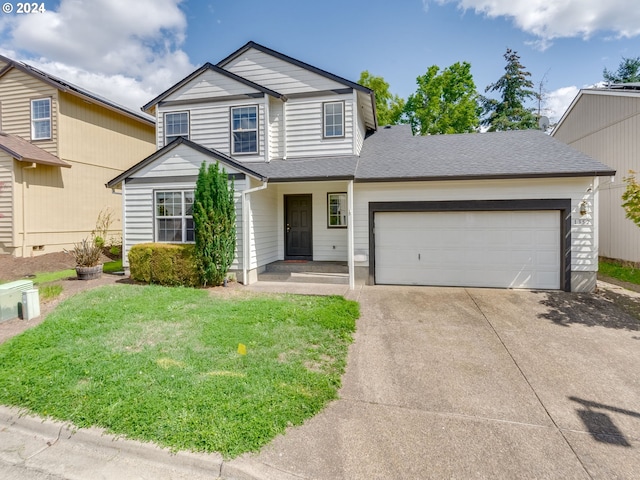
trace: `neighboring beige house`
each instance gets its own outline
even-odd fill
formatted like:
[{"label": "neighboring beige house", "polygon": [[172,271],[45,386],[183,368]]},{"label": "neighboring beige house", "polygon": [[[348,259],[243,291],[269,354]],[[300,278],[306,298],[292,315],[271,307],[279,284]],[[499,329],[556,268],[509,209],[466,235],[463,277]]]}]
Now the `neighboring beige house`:
[{"label": "neighboring beige house", "polygon": [[599,250],[600,256],[634,262],[640,262],[640,228],[625,216],[621,197],[625,188],[624,178],[632,170],[640,173],[640,84],[623,84],[604,89],[582,89],[561,119],[551,135],[576,149],[610,166],[617,171],[616,177],[605,177],[600,180],[599,212],[600,218]]},{"label": "neighboring beige house", "polygon": [[539,131],[517,131],[480,134],[413,136],[408,125],[377,128],[374,93],[368,88],[251,41],[215,65],[207,63],[147,104],[143,109],[156,117],[158,150],[106,184],[123,190],[125,252],[136,244],[149,242],[192,243],[194,239],[193,207],[195,182],[202,162],[220,164],[235,181],[237,252],[231,269],[241,283],[250,284],[274,262],[339,262],[347,265],[351,289],[357,280],[373,284],[468,286],[592,291],[596,284],[598,219],[592,215],[599,178],[616,174],[612,169]]},{"label": "neighboring beige house", "polygon": [[95,227],[97,217],[102,210],[109,208],[113,211],[116,221],[112,227],[114,235],[121,230],[122,197],[103,187],[106,182],[155,150],[155,124],[153,119],[141,113],[136,113],[23,63],[0,56],[0,253],[23,257],[64,250],[86,237]]}]

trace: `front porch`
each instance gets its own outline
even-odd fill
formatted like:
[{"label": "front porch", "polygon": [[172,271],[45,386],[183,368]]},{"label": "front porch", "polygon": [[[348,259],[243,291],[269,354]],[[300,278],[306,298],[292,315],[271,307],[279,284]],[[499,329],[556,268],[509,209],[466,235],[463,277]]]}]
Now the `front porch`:
[{"label": "front porch", "polygon": [[265,271],[258,275],[258,282],[284,282],[307,283],[329,284],[340,285],[349,285],[349,272],[347,262],[335,261],[316,261],[294,260],[279,260],[271,263],[265,266]]}]

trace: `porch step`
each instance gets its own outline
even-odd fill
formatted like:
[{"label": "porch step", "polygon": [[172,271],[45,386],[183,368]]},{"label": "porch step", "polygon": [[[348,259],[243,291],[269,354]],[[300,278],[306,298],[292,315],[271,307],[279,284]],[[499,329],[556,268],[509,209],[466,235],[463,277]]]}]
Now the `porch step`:
[{"label": "porch step", "polygon": [[346,262],[316,261],[277,261],[267,265],[264,273],[303,273],[311,275],[316,274],[343,274],[348,276],[348,266]]}]

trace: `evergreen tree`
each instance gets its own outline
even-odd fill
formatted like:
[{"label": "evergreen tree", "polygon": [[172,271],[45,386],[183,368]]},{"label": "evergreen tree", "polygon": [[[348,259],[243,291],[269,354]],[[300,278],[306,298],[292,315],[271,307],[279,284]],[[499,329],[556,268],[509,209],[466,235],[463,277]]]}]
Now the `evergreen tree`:
[{"label": "evergreen tree", "polygon": [[538,119],[531,108],[525,106],[526,100],[538,98],[536,92],[531,89],[535,86],[530,79],[531,75],[520,62],[520,58],[516,52],[508,48],[504,56],[507,63],[505,67],[505,74],[496,82],[486,87],[485,92],[499,92],[499,100],[484,97],[482,101],[486,117],[481,121],[491,131],[518,130],[538,128]]},{"label": "evergreen tree", "polygon": [[605,68],[603,71],[603,76],[604,80],[613,83],[619,84],[623,83],[640,82],[640,57],[630,58],[623,57],[623,58],[618,67],[617,71],[612,72]]},{"label": "evergreen tree", "polygon": [[194,195],[193,215],[197,261],[200,278],[203,285],[219,285],[223,283],[235,254],[236,240],[234,190],[233,183],[229,185],[227,173],[224,169],[220,170],[217,162],[208,166],[203,162],[200,168]]}]

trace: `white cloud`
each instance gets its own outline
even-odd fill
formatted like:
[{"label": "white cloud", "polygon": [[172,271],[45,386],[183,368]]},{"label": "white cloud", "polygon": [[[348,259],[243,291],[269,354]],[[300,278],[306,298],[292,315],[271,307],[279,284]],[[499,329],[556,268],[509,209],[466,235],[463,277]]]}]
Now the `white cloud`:
[{"label": "white cloud", "polygon": [[472,10],[476,13],[484,15],[490,18],[503,17],[511,18],[518,28],[539,38],[539,42],[533,42],[541,49],[548,48],[552,39],[566,37],[579,37],[588,38],[597,32],[609,32],[618,37],[632,37],[640,35],[640,8],[635,8],[629,0],[564,0],[560,1],[540,0],[433,0],[439,4],[454,3],[462,10]]},{"label": "white cloud", "polygon": [[195,68],[181,47],[184,41],[187,24],[186,17],[179,7],[182,0],[61,0],[58,10],[37,14],[11,17],[10,21],[0,25],[6,46],[15,52],[11,57],[26,62],[114,101],[136,110]]},{"label": "white cloud", "polygon": [[558,122],[571,103],[579,92],[579,88],[575,86],[570,86],[557,89],[546,94],[545,103],[545,109],[544,114],[549,117],[552,124]]}]

